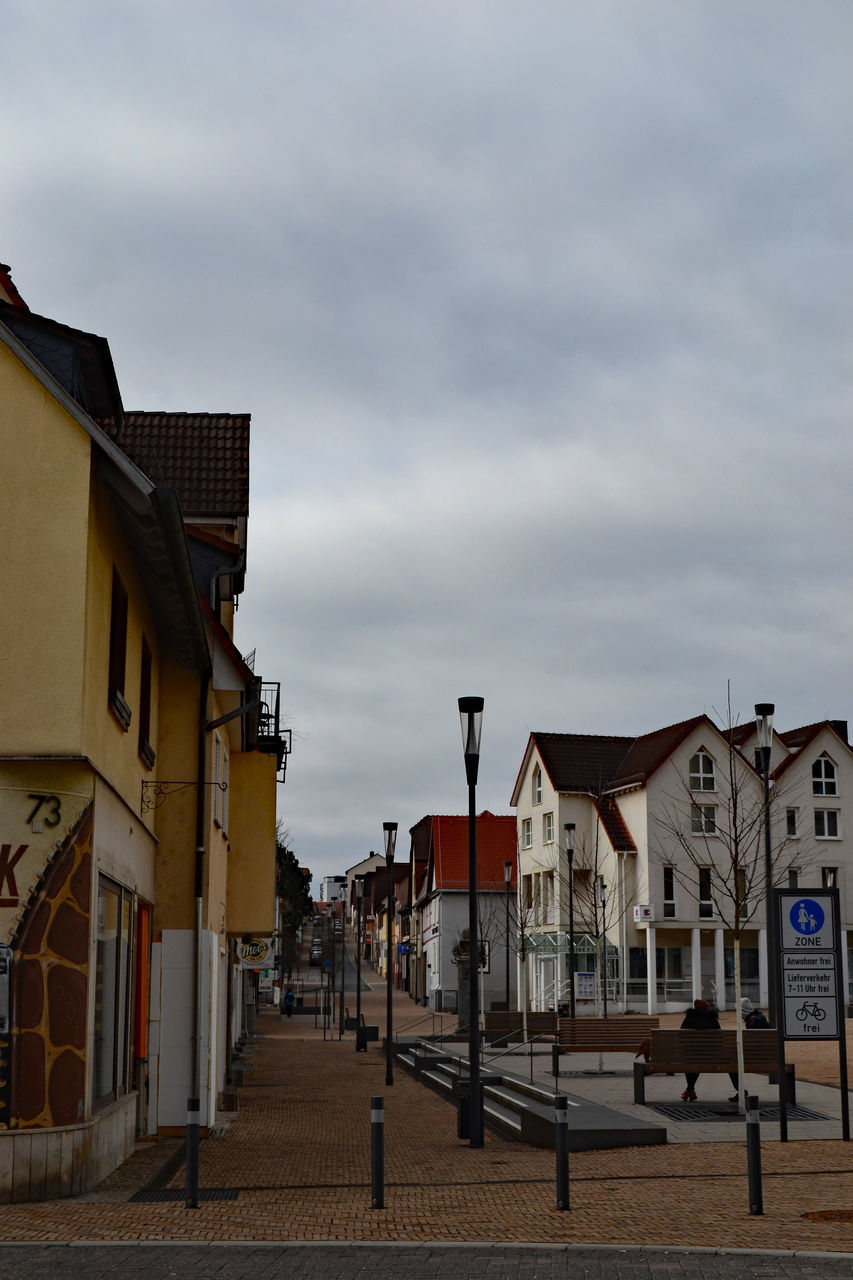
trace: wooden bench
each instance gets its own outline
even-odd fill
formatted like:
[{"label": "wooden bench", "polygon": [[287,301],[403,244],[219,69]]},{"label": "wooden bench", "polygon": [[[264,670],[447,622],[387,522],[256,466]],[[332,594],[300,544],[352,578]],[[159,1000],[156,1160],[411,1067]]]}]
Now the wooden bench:
[{"label": "wooden bench", "polygon": [[659,1027],[659,1018],[653,1015],[628,1014],[611,1017],[562,1017],[558,1019],[557,1034],[557,1043],[560,1053],[579,1052],[628,1052],[635,1055],[639,1052],[642,1042],[650,1036],[651,1032]]},{"label": "wooden bench", "polygon": [[[645,1106],[645,1077],[652,1074],[701,1073],[729,1073],[737,1071],[736,1031],[732,1029],[716,1030],[695,1030],[689,1029],[652,1030],[649,1035],[650,1047],[648,1061],[634,1062],[634,1103]],[[776,1032],[772,1029],[744,1030],[743,1040],[745,1072],[776,1075],[778,1065]],[[794,1064],[785,1064],[785,1096],[789,1104],[796,1105],[796,1086]]]},{"label": "wooden bench", "polygon": [[[485,1039],[490,1044],[504,1045],[512,1041],[521,1041],[523,1033],[522,1011],[509,1011],[501,1010],[485,1012]],[[528,1038],[544,1036],[555,1036],[557,1029],[557,1014],[549,1011],[539,1012],[528,1011],[526,1015],[527,1032]]]}]

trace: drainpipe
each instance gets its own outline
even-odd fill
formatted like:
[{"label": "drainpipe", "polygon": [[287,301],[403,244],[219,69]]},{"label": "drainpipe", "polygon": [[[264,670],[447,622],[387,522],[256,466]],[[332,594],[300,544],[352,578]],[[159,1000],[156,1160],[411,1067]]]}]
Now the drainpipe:
[{"label": "drainpipe", "polygon": [[187,1105],[186,1168],[186,1208],[198,1208],[199,1133],[201,1118],[201,992],[202,960],[201,956],[204,873],[206,782],[207,703],[210,680],[206,674],[200,681],[198,736],[196,827],[194,880],[193,1017],[191,1084],[192,1092]]},{"label": "drainpipe", "polygon": [[627,909],[626,896],[626,853],[623,849],[620,856],[620,912],[621,916],[620,935],[620,989],[623,1011],[627,1013],[627,975],[628,971],[627,956],[627,924],[626,913]]}]

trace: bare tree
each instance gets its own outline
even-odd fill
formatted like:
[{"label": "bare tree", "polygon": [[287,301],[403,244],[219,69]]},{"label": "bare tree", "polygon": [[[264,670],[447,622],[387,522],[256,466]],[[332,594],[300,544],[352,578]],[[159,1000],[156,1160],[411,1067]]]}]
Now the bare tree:
[{"label": "bare tree", "polygon": [[[736,746],[737,721],[732,716],[730,689],[727,694],[727,714],[721,731],[726,743],[724,771],[714,774],[714,804],[703,804],[701,751],[692,758],[691,774],[681,777],[679,794],[671,797],[666,810],[654,820],[668,847],[683,855],[671,863],[676,881],[698,903],[699,917],[718,918],[731,935],[733,943],[738,1074],[743,1081],[743,1024],[739,1015],[742,995],[741,942],[758,909],[765,903],[769,888],[787,881],[792,869],[802,870],[808,855],[802,840],[793,841],[787,835],[773,845],[769,885],[763,837],[765,816],[763,789],[753,769]],[[773,789],[776,802],[783,797],[781,785]],[[738,1105],[743,1108],[743,1088]]]}]

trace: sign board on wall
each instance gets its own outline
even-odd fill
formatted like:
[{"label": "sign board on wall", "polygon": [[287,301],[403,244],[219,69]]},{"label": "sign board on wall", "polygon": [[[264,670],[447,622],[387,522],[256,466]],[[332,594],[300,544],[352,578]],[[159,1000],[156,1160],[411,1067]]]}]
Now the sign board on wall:
[{"label": "sign board on wall", "polygon": [[269,937],[242,941],[237,944],[237,958],[239,963],[243,968],[252,969],[264,969],[273,967],[274,955],[273,940]]},{"label": "sign board on wall", "polygon": [[75,828],[91,799],[91,795],[61,791],[53,792],[41,786],[24,787],[0,786],[0,942],[10,942],[17,921],[45,869],[70,832]]}]

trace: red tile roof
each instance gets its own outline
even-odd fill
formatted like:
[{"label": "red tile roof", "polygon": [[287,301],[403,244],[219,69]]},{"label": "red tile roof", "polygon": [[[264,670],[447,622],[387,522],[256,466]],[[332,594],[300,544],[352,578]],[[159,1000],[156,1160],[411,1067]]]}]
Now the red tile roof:
[{"label": "red tile roof", "polygon": [[[504,861],[511,861],[513,868],[511,887],[515,886],[516,855],[517,849],[516,820],[514,816],[498,816],[484,810],[476,819],[477,853],[477,883],[480,890],[505,890]],[[433,888],[438,889],[467,891],[469,885],[468,866],[468,816],[432,816],[432,828]]]},{"label": "red tile roof", "polygon": [[133,411],[125,413],[124,426],[119,442],[126,453],[154,483],[177,490],[185,517],[233,518],[249,515],[249,448],[250,414],[173,413]]}]

